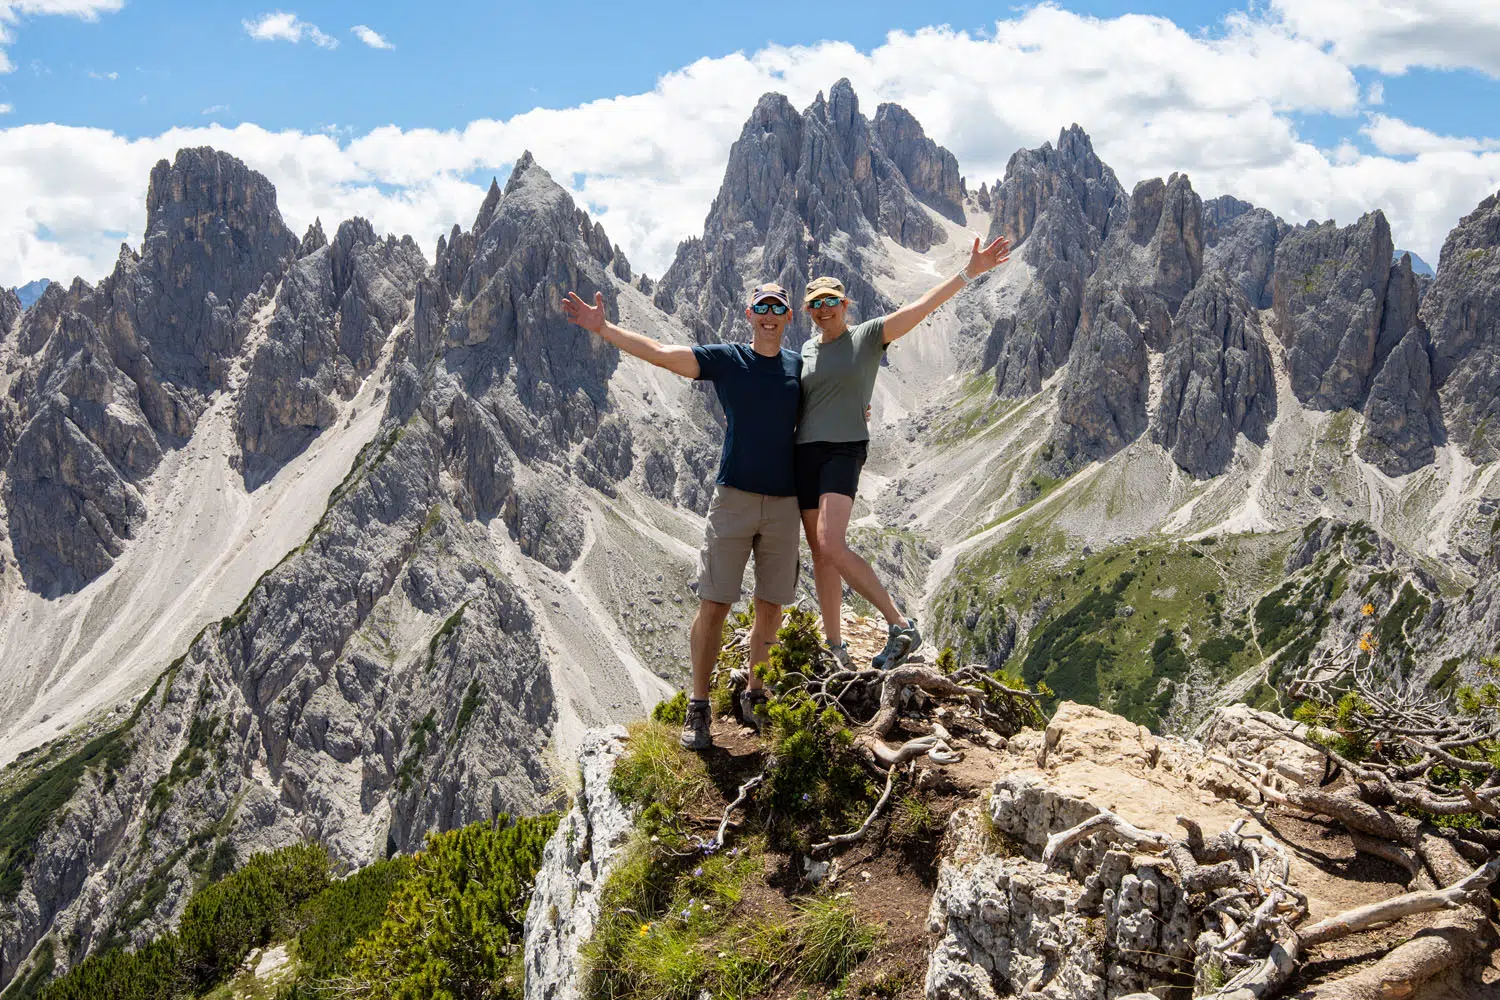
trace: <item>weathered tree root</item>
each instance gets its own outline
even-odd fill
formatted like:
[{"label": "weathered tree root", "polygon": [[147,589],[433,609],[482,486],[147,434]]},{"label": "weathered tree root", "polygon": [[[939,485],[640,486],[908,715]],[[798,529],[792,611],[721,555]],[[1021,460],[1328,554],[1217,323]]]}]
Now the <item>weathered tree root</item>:
[{"label": "weathered tree root", "polygon": [[736,798],[726,806],[719,826],[714,838],[710,843],[711,848],[716,849],[724,844],[733,813],[748,801],[751,792],[766,780],[769,769],[754,776],[740,786]]},{"label": "weathered tree root", "polygon": [[1421,984],[1462,963],[1482,947],[1488,928],[1484,914],[1475,906],[1462,906],[1454,913],[1395,948],[1373,965],[1345,977],[1315,986],[1300,995],[1298,1000],[1391,1000],[1412,995]]},{"label": "weathered tree root", "polygon": [[1409,915],[1443,909],[1455,909],[1479,900],[1488,886],[1500,875],[1500,858],[1496,858],[1446,889],[1417,891],[1346,911],[1298,931],[1304,947],[1314,947]]},{"label": "weathered tree root", "polygon": [[887,773],[885,786],[882,795],[859,828],[849,833],[830,836],[828,840],[815,845],[811,849],[811,853],[817,854],[836,846],[854,843],[864,839],[871,825],[883,810],[892,793],[897,770],[894,766]]},{"label": "weathered tree root", "polygon": [[917,665],[906,665],[882,673],[879,707],[874,717],[856,735],[856,744],[871,753],[877,761],[890,769],[924,755],[939,763],[954,763],[960,758],[944,740],[936,736],[919,737],[897,747],[890,746],[885,739],[897,721],[902,693],[906,687],[915,687],[933,696],[964,699],[977,709],[983,705],[984,695],[980,689],[958,683],[933,668]]}]

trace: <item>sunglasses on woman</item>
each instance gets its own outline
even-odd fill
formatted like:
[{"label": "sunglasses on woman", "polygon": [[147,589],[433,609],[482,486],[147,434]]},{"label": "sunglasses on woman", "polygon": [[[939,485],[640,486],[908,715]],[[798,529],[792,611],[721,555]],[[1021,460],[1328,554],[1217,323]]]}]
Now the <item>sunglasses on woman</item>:
[{"label": "sunglasses on woman", "polygon": [[769,312],[777,316],[782,316],[789,312],[788,306],[777,303],[761,302],[751,306],[751,311],[758,315],[764,315]]},{"label": "sunglasses on woman", "polygon": [[831,308],[837,307],[842,301],[841,297],[832,296],[828,297],[823,297],[814,299],[808,303],[808,307],[812,309]]}]

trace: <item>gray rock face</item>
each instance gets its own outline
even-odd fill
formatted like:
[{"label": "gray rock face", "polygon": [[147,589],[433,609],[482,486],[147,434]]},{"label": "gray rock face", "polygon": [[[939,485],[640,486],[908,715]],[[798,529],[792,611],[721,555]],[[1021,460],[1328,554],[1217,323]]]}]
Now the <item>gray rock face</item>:
[{"label": "gray rock face", "polygon": [[1365,427],[1358,446],[1358,454],[1392,476],[1408,474],[1435,460],[1435,443],[1445,439],[1442,415],[1432,376],[1432,347],[1428,332],[1418,319],[1419,286],[1409,256],[1403,255],[1391,268],[1375,362],[1377,369],[1364,406]]},{"label": "gray rock face", "polygon": [[53,283],[21,318],[16,345],[25,362],[13,381],[15,448],[10,452],[5,500],[17,557],[28,587],[51,594],[79,588],[108,568],[146,512],[133,485],[153,467],[163,450],[190,436],[210,392],[222,386],[254,314],[291,260],[298,244],[280,220],[271,183],[232,157],[206,149],[181,150],[173,163],[159,162],[151,175],[145,238],[139,255],[124,246],[114,272],[95,289],[78,279],[68,289]]},{"label": "gray rock face", "polygon": [[877,108],[873,129],[879,146],[884,150],[918,198],[941,214],[955,222],[963,223],[965,219],[962,203],[966,195],[956,156],[927,137],[919,122],[901,106],[885,102]]},{"label": "gray rock face", "polygon": [[[205,148],[180,150],[172,164],[161,161],[153,168],[147,199],[146,233],[139,259],[125,258],[101,291],[120,338],[137,342],[168,395],[195,420],[209,391],[223,384],[226,365],[238,352],[245,330],[235,317],[245,298],[281,273],[295,253],[299,242],[282,222],[271,182],[233,157]],[[170,431],[184,437],[192,427],[178,422]]]},{"label": "gray rock face", "polygon": [[29,587],[44,592],[75,589],[108,568],[147,513],[134,483],[151,471],[162,456],[156,438],[138,404],[135,386],[115,367],[94,323],[78,312],[64,313],[40,357],[39,384],[28,419],[8,457],[5,499],[16,558]]},{"label": "gray rock face", "polygon": [[1119,450],[1144,432],[1148,424],[1149,372],[1147,351],[1166,349],[1171,338],[1172,317],[1202,273],[1201,203],[1185,175],[1175,174],[1166,182],[1156,179],[1138,183],[1122,222],[1114,226],[1099,252],[1096,267],[1087,284],[1077,340],[1072,347],[1067,373],[1060,392],[1052,465],[1063,473]]},{"label": "gray rock face", "polygon": [[1242,434],[1258,444],[1264,444],[1276,410],[1276,394],[1269,351],[1260,330],[1259,319],[1237,283],[1221,270],[1207,273],[1181,305],[1173,324],[1172,340],[1164,360],[1162,392],[1152,423],[1152,438],[1171,452],[1178,465],[1200,479],[1222,474],[1233,455],[1237,435]]},{"label": "gray rock face", "polygon": [[1358,447],[1360,455],[1394,476],[1412,472],[1433,460],[1435,444],[1444,440],[1443,415],[1435,389],[1437,356],[1418,311],[1423,301],[1422,281],[1414,274],[1409,254],[1391,261],[1391,233],[1382,213],[1367,214],[1358,224],[1340,230],[1331,223],[1300,229],[1286,238],[1278,249],[1273,287],[1277,328],[1285,346],[1291,383],[1300,400],[1316,409],[1361,408],[1367,423]]},{"label": "gray rock face", "polygon": [[[589,244],[594,229],[560,186],[527,154],[517,163],[503,192],[492,190],[470,233],[455,232],[449,242],[440,241],[434,271],[440,285],[419,287],[413,331],[418,358],[438,356],[430,402],[434,422],[450,428],[448,466],[465,488],[457,503],[466,515],[486,520],[501,515],[526,552],[559,569],[571,563],[579,551],[583,534],[575,510],[559,496],[557,482],[518,483],[513,470],[517,462],[549,464],[562,472],[573,446],[594,435],[606,411],[608,382],[620,354],[563,318],[557,304],[567,289],[588,299],[601,290],[613,316],[616,293],[597,254],[611,250],[606,237]],[[605,464],[626,465],[624,440],[594,446],[611,453]]]},{"label": "gray rock face", "polygon": [[[1076,206],[1086,226],[1102,239],[1123,217],[1126,195],[1114,173],[1095,153],[1090,138],[1076,123],[1060,132],[1056,146],[1046,142],[1038,149],[1017,151],[1008,162],[1005,177],[990,194],[994,208],[989,237],[1005,236],[1015,248],[1021,248],[1052,203],[1059,198]],[[1037,258],[1029,253],[1026,260],[1036,264]]]},{"label": "gray rock face", "polygon": [[994,188],[990,237],[1006,236],[1036,270],[1035,280],[1023,293],[1014,315],[1001,316],[995,323],[984,350],[982,367],[995,369],[997,395],[1008,398],[1030,395],[1066,361],[1081,319],[1085,281],[1093,272],[1103,240],[1126,219],[1127,199],[1112,170],[1101,162],[1083,130],[1075,125],[1060,133],[1056,148],[1049,143],[1036,150],[1019,150],[1009,161],[1005,180]]},{"label": "gray rock face", "polygon": [[[655,289],[655,304],[678,315],[703,342],[747,340],[741,309],[750,283],[771,279],[796,292],[815,274],[830,274],[842,279],[859,316],[878,316],[894,307],[866,279],[865,256],[882,235],[922,252],[943,238],[943,230],[929,217],[921,199],[929,199],[940,212],[953,193],[957,166],[951,154],[927,140],[910,116],[898,108],[882,109],[883,123],[874,127],[859,110],[858,99],[847,80],[842,80],[800,114],[778,93],[761,97],[730,153],[723,183],[706,220],[703,237],[685,241]],[[811,328],[799,312],[788,332],[789,345],[801,344]],[[886,148],[887,137],[898,146]]]},{"label": "gray rock face", "polygon": [[1444,243],[1437,277],[1421,302],[1421,317],[1432,336],[1432,371],[1452,438],[1472,460],[1483,463],[1500,457],[1500,433],[1496,433],[1500,416],[1500,356],[1500,193],[1485,200],[1450,233]]},{"label": "gray rock face", "polygon": [[16,292],[12,289],[0,289],[0,335],[8,335],[25,308]]},{"label": "gray rock face", "polygon": [[417,281],[426,270],[426,262],[412,238],[379,240],[367,221],[357,218],[341,225],[333,242],[314,247],[323,236],[320,225],[311,230],[277,292],[265,339],[250,362],[248,377],[238,402],[236,425],[247,481],[255,482],[301,450],[320,431],[331,425],[337,414],[336,397],[350,398],[374,367],[388,335],[405,316]]},{"label": "gray rock face", "polygon": [[524,942],[526,1000],[580,1000],[583,982],[579,951],[590,939],[598,922],[603,886],[620,859],[634,823],[634,813],[615,796],[608,784],[616,763],[626,750],[627,733],[621,726],[589,732],[578,752],[582,786],[573,804],[545,848],[526,918]]},{"label": "gray rock face", "polygon": [[1322,411],[1362,406],[1375,366],[1376,344],[1382,328],[1382,315],[1391,268],[1392,241],[1389,226],[1382,212],[1366,214],[1357,224],[1341,229],[1329,223],[1298,230],[1287,237],[1277,250],[1273,282],[1273,298],[1277,329],[1285,349],[1292,388],[1302,403]]},{"label": "gray rock face", "polygon": [[1271,284],[1277,246],[1290,230],[1289,226],[1270,212],[1229,196],[1222,196],[1204,203],[1203,214],[1204,270],[1222,270],[1238,285],[1251,305],[1259,310],[1272,307]]},{"label": "gray rock face", "polygon": [[1118,289],[1097,289],[1099,299],[1088,307],[1091,318],[1074,344],[1068,369],[1058,396],[1058,415],[1052,438],[1058,456],[1052,461],[1060,471],[1071,471],[1094,459],[1114,453],[1146,431],[1149,372],[1145,335],[1140,319]]}]

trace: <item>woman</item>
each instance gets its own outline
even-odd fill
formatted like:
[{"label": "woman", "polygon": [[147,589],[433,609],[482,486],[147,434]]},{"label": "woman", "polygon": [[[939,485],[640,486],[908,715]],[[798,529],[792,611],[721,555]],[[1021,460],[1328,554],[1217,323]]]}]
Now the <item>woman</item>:
[{"label": "woman", "polygon": [[867,562],[847,546],[846,533],[869,438],[865,416],[884,351],[974,279],[1008,259],[1009,242],[1002,237],[982,249],[976,237],[966,268],[891,314],[847,327],[848,302],[842,282],[832,277],[817,277],[806,285],[805,305],[819,332],[802,346],[802,408],[796,436],[796,484],[802,520],[814,562],[814,574],[827,644],[841,664],[848,664],[847,646],[841,637],[842,582],[846,582],[885,616],[888,626],[888,642],[872,663],[878,669],[892,669],[921,644],[916,621],[901,614]]}]

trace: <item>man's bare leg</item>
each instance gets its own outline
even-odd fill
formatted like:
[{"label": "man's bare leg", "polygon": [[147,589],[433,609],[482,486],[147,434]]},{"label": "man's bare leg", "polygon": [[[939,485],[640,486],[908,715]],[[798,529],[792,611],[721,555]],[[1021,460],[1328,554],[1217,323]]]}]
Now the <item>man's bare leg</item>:
[{"label": "man's bare leg", "polygon": [[732,605],[702,599],[690,632],[690,648],[693,674],[690,697],[695,700],[708,700],[712,675],[722,643],[723,627]]},{"label": "man's bare leg", "polygon": [[769,650],[776,640],[776,635],[781,623],[783,606],[756,598],[754,602],[754,616],[750,638],[750,664],[748,688],[754,690],[762,688],[764,684],[755,672],[754,667],[768,660]]}]

